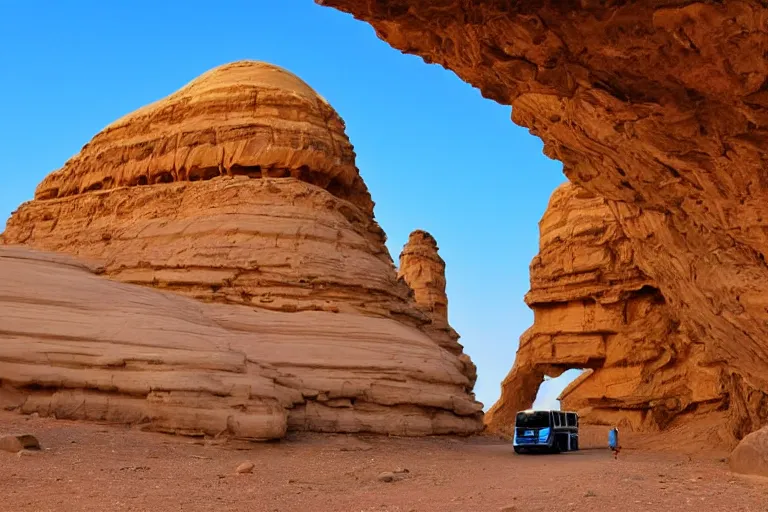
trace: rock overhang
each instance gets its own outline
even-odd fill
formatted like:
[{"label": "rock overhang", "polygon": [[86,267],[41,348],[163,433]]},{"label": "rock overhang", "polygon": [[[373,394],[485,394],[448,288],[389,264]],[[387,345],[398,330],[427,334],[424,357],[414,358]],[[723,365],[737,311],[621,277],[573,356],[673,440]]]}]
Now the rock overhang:
[{"label": "rock overhang", "polygon": [[[710,396],[702,403],[679,400],[672,413],[683,420],[728,411],[721,439],[738,439],[768,421],[767,369],[768,365],[768,316],[764,299],[768,277],[768,227],[766,161],[763,149],[768,138],[768,62],[764,57],[768,40],[768,8],[760,1],[596,2],[521,1],[433,2],[426,0],[324,0],[319,3],[345,11],[373,26],[378,36],[400,50],[453,70],[461,79],[479,88],[485,97],[513,107],[512,120],[543,140],[545,155],[563,162],[568,180],[604,202],[610,223],[615,219],[637,270],[634,281],[646,281],[665,302],[666,317],[690,352],[678,353],[661,339],[655,348],[674,365],[659,368],[691,385],[679,395]],[[577,281],[589,277],[553,260],[546,271]],[[570,287],[571,298],[594,300],[593,293],[605,294],[605,290]],[[552,293],[539,290],[527,300],[533,305]],[[540,376],[527,374],[526,395]],[[638,426],[646,419],[635,414]],[[695,372],[682,371],[690,364]]]}]

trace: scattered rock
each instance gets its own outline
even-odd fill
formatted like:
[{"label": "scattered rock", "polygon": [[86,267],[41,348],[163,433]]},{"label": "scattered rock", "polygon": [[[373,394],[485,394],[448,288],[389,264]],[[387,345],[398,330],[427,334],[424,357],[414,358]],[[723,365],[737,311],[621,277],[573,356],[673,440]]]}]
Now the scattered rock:
[{"label": "scattered rock", "polygon": [[28,450],[24,449],[16,453],[16,456],[20,458],[22,457],[35,455],[41,453],[39,450]]},{"label": "scattered rock", "polygon": [[396,476],[394,473],[390,472],[383,472],[378,475],[378,480],[384,482],[391,482],[395,480]]},{"label": "scattered rock", "polygon": [[408,469],[404,468],[398,468],[393,471],[389,472],[383,472],[378,475],[378,480],[384,482],[389,482],[401,480],[407,477],[405,476],[410,473]]},{"label": "scattered rock", "polygon": [[517,512],[518,510],[518,508],[514,505],[510,505],[512,506],[506,506],[501,508],[500,511],[501,512]]},{"label": "scattered rock", "polygon": [[0,436],[0,450],[15,453],[25,450],[40,450],[39,442],[34,435],[27,434],[20,435],[8,435]]},{"label": "scattered rock", "polygon": [[119,468],[122,471],[146,471],[150,469],[150,467],[146,466],[127,466]]},{"label": "scattered rock", "polygon": [[588,490],[585,494],[584,496],[587,497],[596,497],[597,495],[594,491],[590,490]]},{"label": "scattered rock", "polygon": [[252,462],[243,462],[236,468],[236,472],[239,474],[245,474],[252,473],[253,470],[255,466]]}]

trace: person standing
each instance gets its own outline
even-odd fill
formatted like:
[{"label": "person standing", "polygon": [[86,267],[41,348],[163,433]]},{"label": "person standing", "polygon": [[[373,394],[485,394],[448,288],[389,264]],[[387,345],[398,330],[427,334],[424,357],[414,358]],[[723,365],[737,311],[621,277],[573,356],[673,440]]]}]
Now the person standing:
[{"label": "person standing", "polygon": [[613,453],[614,459],[617,459],[620,449],[618,428],[614,427],[609,432],[609,447]]}]

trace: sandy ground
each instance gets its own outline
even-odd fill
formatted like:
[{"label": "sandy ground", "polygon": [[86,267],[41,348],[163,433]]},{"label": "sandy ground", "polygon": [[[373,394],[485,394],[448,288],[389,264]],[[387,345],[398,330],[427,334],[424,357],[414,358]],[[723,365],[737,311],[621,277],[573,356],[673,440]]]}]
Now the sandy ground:
[{"label": "sandy ground", "polygon": [[[763,512],[768,510],[768,479],[731,475],[722,457],[665,453],[625,449],[615,461],[607,449],[588,449],[564,455],[515,456],[510,443],[490,437],[405,439],[372,436],[318,435],[296,435],[277,443],[252,443],[195,439],[143,432],[122,426],[76,423],[0,412],[0,433],[32,433],[40,439],[43,451],[23,456],[0,452],[1,512],[148,511],[313,511],[522,511],[692,511]],[[404,479],[392,482],[379,481],[380,472],[408,469]],[[252,474],[237,474],[234,469],[245,460],[256,464]]]}]

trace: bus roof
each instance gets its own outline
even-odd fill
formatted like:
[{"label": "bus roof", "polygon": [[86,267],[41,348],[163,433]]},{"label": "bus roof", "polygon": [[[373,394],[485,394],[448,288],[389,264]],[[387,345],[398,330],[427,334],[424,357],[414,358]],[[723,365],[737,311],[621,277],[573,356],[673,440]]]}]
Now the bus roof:
[{"label": "bus roof", "polygon": [[578,413],[574,411],[550,410],[552,409],[529,409],[527,410],[517,412],[519,413],[517,414],[522,413],[528,414],[536,412],[556,412],[568,414],[576,414],[578,417]]}]

